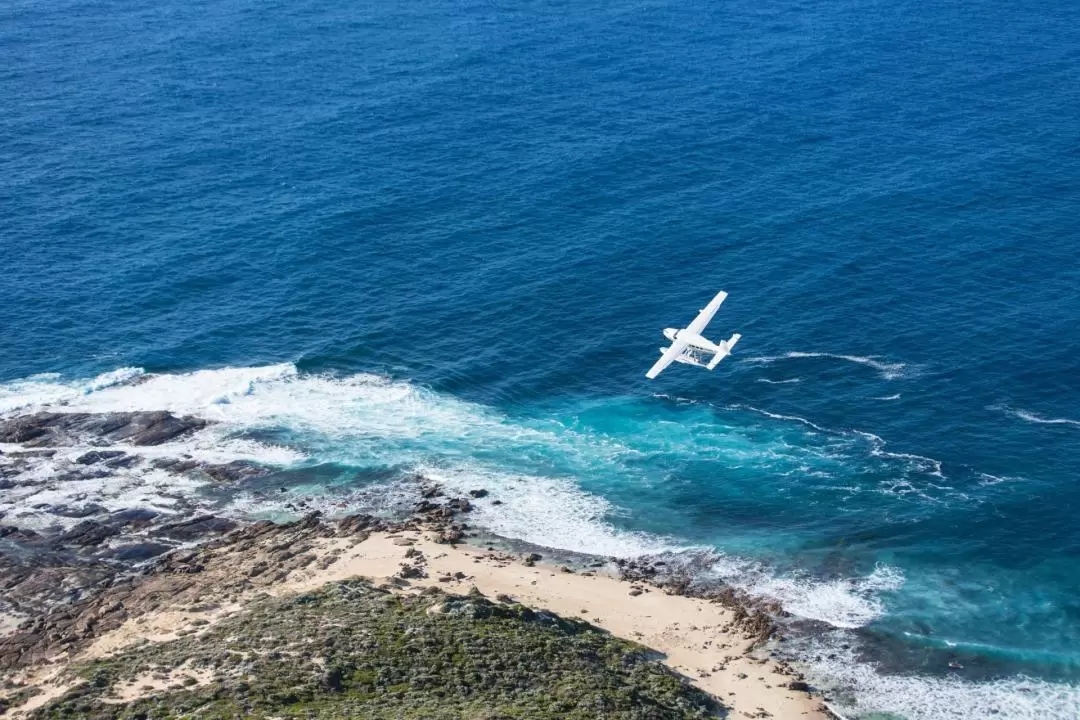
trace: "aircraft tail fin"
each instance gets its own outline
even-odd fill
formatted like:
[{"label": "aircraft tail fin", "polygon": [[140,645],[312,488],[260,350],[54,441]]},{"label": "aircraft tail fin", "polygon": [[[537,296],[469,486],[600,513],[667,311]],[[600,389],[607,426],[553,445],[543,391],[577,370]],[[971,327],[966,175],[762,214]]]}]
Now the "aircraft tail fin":
[{"label": "aircraft tail fin", "polygon": [[741,334],[735,333],[727,340],[720,343],[721,349],[716,353],[706,367],[710,370],[714,369],[722,360],[730,354],[732,349],[741,338]]}]

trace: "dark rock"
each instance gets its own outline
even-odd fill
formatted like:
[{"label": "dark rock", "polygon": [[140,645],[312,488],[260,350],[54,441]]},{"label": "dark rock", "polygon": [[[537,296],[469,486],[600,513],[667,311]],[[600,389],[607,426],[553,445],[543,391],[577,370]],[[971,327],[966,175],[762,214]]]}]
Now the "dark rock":
[{"label": "dark rock", "polygon": [[55,456],[57,451],[49,449],[39,449],[35,450],[29,450],[12,452],[7,455],[7,457],[14,458],[23,458],[38,457],[51,458]]},{"label": "dark rock", "polygon": [[41,536],[33,530],[19,528],[15,526],[5,525],[0,525],[0,538],[8,539],[13,541],[30,542],[40,539]]},{"label": "dark rock", "polygon": [[109,468],[116,469],[130,468],[138,464],[142,459],[136,455],[124,455],[105,461],[104,465]]},{"label": "dark rock", "polygon": [[74,445],[88,438],[113,442],[128,442],[135,445],[158,445],[197,431],[207,426],[207,421],[189,416],[177,417],[165,411],[143,411],[110,413],[61,413],[41,412],[0,421],[0,442],[20,443],[30,447],[57,447]]},{"label": "dark rock", "polygon": [[75,463],[85,465],[94,464],[106,460],[123,457],[127,454],[122,451],[91,451],[76,458]]},{"label": "dark rock", "polygon": [[225,464],[213,465],[205,465],[201,467],[201,471],[216,481],[224,483],[233,483],[265,475],[268,471],[263,468],[241,461],[236,461]]},{"label": "dark rock", "polygon": [[196,461],[188,459],[184,460],[173,458],[159,458],[152,461],[152,466],[158,469],[163,469],[178,474],[188,472],[200,466]]},{"label": "dark rock", "polygon": [[160,543],[148,542],[140,542],[116,547],[109,551],[109,556],[115,559],[119,560],[135,562],[141,562],[161,555],[172,549],[172,546]]},{"label": "dark rock", "polygon": [[48,512],[53,515],[64,517],[79,519],[95,515],[103,514],[107,512],[106,508],[100,505],[90,503],[90,504],[79,506],[69,506],[63,505],[51,507]]},{"label": "dark rock", "polygon": [[207,535],[220,535],[232,531],[237,526],[234,521],[214,516],[201,516],[186,521],[168,524],[155,529],[151,534],[160,537],[166,537],[182,541],[191,541]]},{"label": "dark rock", "polygon": [[485,489],[475,489],[469,491],[469,495],[474,498],[483,498],[488,496],[489,492]]},{"label": "dark rock", "polygon": [[443,544],[454,544],[461,541],[465,534],[458,528],[452,526],[443,529],[436,533],[434,538],[435,542]]},{"label": "dark rock", "polygon": [[110,537],[120,534],[121,530],[113,526],[90,520],[86,520],[78,524],[70,530],[58,536],[55,541],[62,544],[72,544],[82,546],[96,546]]},{"label": "dark rock", "polygon": [[805,682],[801,681],[792,681],[787,684],[788,689],[810,693],[812,690],[811,686]]},{"label": "dark rock", "polygon": [[529,553],[523,560],[523,564],[528,567],[533,567],[537,561],[542,560],[542,555],[535,553]]},{"label": "dark rock", "polygon": [[427,577],[426,571],[419,565],[410,565],[402,562],[397,576],[403,579],[418,579]]},{"label": "dark rock", "polygon": [[109,516],[110,523],[123,525],[135,528],[142,528],[151,524],[154,518],[158,517],[159,513],[145,508],[132,508],[120,511]]},{"label": "dark rock", "polygon": [[461,512],[468,512],[472,510],[472,506],[468,499],[464,498],[454,498],[446,503],[446,507],[452,511]]},{"label": "dark rock", "polygon": [[369,515],[363,514],[349,515],[338,522],[338,534],[342,536],[353,535],[370,532],[375,532],[384,529],[386,525],[385,521],[379,518]]}]

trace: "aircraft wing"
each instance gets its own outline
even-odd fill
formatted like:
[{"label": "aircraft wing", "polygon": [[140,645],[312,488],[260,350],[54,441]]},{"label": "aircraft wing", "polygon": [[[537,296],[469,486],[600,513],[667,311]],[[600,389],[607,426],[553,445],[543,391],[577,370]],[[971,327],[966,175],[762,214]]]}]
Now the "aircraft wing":
[{"label": "aircraft wing", "polygon": [[646,374],[647,379],[653,379],[672,363],[683,351],[687,345],[687,341],[675,339],[667,350],[663,352],[661,357],[649,370]]},{"label": "aircraft wing", "polygon": [[700,335],[716,313],[728,295],[725,291],[720,291],[698,315],[685,330],[691,333]]}]

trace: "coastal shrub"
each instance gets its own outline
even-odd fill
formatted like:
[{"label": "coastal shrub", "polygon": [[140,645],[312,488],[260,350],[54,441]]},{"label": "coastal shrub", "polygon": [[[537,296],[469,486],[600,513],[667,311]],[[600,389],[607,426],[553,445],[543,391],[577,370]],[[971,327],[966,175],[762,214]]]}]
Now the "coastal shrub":
[{"label": "coastal shrub", "polygon": [[[477,595],[463,597],[437,593],[396,597],[360,581],[345,581],[299,597],[261,600],[239,614],[172,642],[135,646],[113,657],[72,666],[71,671],[83,682],[33,713],[35,718],[148,719],[183,718],[319,718],[528,720],[606,718],[625,720],[707,718],[719,710],[714,700],[648,657],[646,649],[585,623],[514,605],[495,604]],[[164,671],[175,683],[128,702],[120,702],[120,692],[139,686],[140,674],[150,667]]]}]

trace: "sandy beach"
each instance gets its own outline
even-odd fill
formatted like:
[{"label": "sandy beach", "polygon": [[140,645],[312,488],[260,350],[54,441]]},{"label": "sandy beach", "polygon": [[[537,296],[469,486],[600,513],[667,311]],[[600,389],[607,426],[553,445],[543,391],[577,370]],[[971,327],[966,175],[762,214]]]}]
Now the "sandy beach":
[{"label": "sandy beach", "polygon": [[437,584],[460,593],[474,587],[488,597],[508,596],[530,607],[547,609],[566,617],[581,617],[617,636],[633,640],[664,654],[664,663],[729,706],[736,717],[827,718],[819,700],[805,692],[790,690],[787,684],[795,679],[766,655],[753,653],[753,641],[733,625],[732,611],[702,599],[670,595],[661,590],[633,584],[606,575],[569,572],[540,563],[530,568],[512,555],[465,545],[454,547],[436,544],[422,532],[378,533],[362,543],[345,549],[331,540],[327,548],[343,549],[338,561],[324,571],[301,571],[298,577],[282,588],[283,592],[309,589],[331,580],[357,575],[379,580],[389,579],[411,560],[405,556],[411,548],[425,556],[428,577],[409,580],[402,592]]}]

